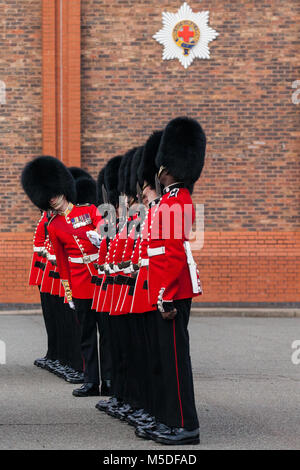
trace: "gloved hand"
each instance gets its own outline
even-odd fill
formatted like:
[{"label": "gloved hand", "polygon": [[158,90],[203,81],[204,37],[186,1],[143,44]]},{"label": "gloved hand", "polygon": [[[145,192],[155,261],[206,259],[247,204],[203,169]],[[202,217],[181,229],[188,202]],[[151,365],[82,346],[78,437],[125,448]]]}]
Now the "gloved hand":
[{"label": "gloved hand", "polygon": [[68,303],[71,309],[74,310],[75,310],[75,305],[73,301],[69,301]]},{"label": "gloved hand", "polygon": [[92,244],[98,248],[100,247],[101,238],[100,237],[99,233],[96,231],[87,231],[86,234],[89,240]]}]

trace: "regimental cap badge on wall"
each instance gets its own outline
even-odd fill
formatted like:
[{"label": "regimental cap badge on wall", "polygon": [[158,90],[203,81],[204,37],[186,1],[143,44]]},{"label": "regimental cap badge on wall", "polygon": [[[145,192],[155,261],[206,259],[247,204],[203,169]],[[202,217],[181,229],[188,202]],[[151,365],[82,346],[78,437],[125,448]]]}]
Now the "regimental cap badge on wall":
[{"label": "regimental cap badge on wall", "polygon": [[184,67],[188,68],[195,58],[206,59],[210,59],[210,51],[208,46],[209,42],[215,39],[219,35],[215,30],[208,26],[209,16],[209,11],[194,13],[190,6],[185,2],[178,11],[177,13],[163,12],[162,14],[163,28],[152,37],[164,46],[163,56],[163,60],[169,60],[177,58]]}]

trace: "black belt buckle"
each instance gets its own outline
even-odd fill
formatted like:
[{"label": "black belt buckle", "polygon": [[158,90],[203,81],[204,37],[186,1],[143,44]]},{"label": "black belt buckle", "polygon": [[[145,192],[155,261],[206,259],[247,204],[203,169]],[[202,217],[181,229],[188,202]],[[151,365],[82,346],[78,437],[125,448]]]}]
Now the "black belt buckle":
[{"label": "black belt buckle", "polygon": [[38,268],[39,268],[44,271],[46,267],[46,263],[43,263],[39,261],[36,261],[34,266]]},{"label": "black belt buckle", "polygon": [[56,271],[50,271],[49,273],[49,277],[52,278],[56,279],[60,279],[60,276],[58,272]]},{"label": "black belt buckle", "polygon": [[92,276],[91,282],[92,284],[96,284],[97,282],[98,277],[99,276],[96,275]]}]

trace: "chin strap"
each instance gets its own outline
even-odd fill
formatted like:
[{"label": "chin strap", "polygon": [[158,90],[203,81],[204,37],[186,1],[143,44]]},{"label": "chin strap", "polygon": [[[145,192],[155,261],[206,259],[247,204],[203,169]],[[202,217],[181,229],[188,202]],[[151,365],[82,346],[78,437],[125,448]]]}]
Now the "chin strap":
[{"label": "chin strap", "polygon": [[155,177],[155,187],[156,193],[158,198],[161,198],[162,194],[162,188],[161,184],[159,180],[158,174],[156,174]]}]

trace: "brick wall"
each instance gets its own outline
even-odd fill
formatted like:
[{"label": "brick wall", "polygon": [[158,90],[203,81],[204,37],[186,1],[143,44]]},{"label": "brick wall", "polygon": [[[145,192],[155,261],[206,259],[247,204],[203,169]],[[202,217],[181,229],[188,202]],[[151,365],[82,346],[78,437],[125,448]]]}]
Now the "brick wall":
[{"label": "brick wall", "polygon": [[187,71],[175,60],[162,62],[162,46],[152,39],[152,35],[161,28],[161,12],[165,10],[176,12],[181,2],[170,0],[164,2],[148,1],[102,1],[89,0],[82,3],[82,164],[96,175],[102,163],[110,156],[123,152],[131,146],[143,143],[151,131],[165,125],[168,120],[178,115],[188,115],[198,118],[205,128],[208,138],[207,158],[204,173],[195,189],[194,200],[205,205],[205,243],[203,251],[197,256],[205,293],[200,302],[299,302],[299,248],[300,208],[299,109],[292,102],[292,82],[300,77],[297,56],[299,44],[299,3],[292,1],[216,1],[188,2],[195,11],[208,9],[210,13],[210,25],[221,35],[210,44],[211,57],[210,61],[196,60]]},{"label": "brick wall", "polygon": [[29,204],[20,186],[20,173],[25,162],[42,151],[42,52],[41,29],[41,1],[29,0],[16,1],[12,0],[0,1],[0,7],[1,24],[0,29],[0,80],[6,84],[6,104],[0,106],[0,241],[0,303],[34,303],[38,301],[37,291],[28,286],[28,271],[32,249],[32,234],[39,212]]},{"label": "brick wall", "polygon": [[6,0],[0,2],[1,25],[0,30],[0,79],[6,83],[6,105],[0,105],[0,146],[1,150],[0,167],[0,232],[26,232],[33,229],[36,210],[28,203],[19,183],[21,170],[24,165],[32,156],[41,153],[42,147],[42,85],[41,81],[42,73],[41,13],[41,2],[32,0]]},{"label": "brick wall", "polygon": [[[300,6],[296,0],[236,1],[188,1],[194,11],[210,10],[210,26],[219,32],[219,37],[210,44],[211,60],[196,60],[187,71],[175,60],[162,62],[162,46],[151,38],[161,27],[162,10],[176,12],[182,2],[173,0],[159,2],[152,0],[81,0],[81,165],[96,175],[107,159],[145,141],[150,132],[163,126],[173,117],[185,114],[198,118],[205,128],[208,138],[207,158],[204,172],[195,190],[194,201],[205,205],[205,243],[203,251],[197,254],[205,293],[200,302],[260,302],[289,303],[300,302],[299,281],[300,264],[299,245],[300,211],[299,107],[292,103],[292,83],[300,77],[298,59]],[[0,4],[0,14],[5,17],[6,29],[1,34],[2,49],[7,51],[0,60],[0,79],[8,82],[8,104],[1,108],[0,126],[5,126],[0,138],[4,140],[0,171],[0,181],[11,184],[7,189],[0,185],[0,200],[3,204],[1,229],[4,239],[12,231],[28,234],[38,216],[23,196],[16,182],[19,171],[30,155],[40,153],[41,146],[41,2],[10,0]],[[8,286],[0,302],[13,301],[13,289]],[[33,297],[25,287],[25,278],[22,301],[30,303]],[[24,275],[26,268],[22,263],[19,269]]]},{"label": "brick wall", "polygon": [[220,33],[219,37],[210,44],[211,60],[195,60],[187,71],[175,60],[161,61],[162,47],[151,36],[161,28],[161,12],[165,10],[176,12],[181,3],[177,0],[157,1],[106,1],[86,0],[82,6],[82,162],[96,174],[103,159],[123,151],[132,145],[141,144],[153,129],[162,127],[172,117],[186,114],[198,118],[208,134],[208,149],[205,170],[195,192],[195,200],[206,204],[206,230],[294,230],[300,228],[299,202],[300,161],[299,156],[299,110],[292,102],[292,82],[300,77],[297,51],[300,41],[298,23],[300,14],[298,2],[289,0],[251,1],[189,1],[190,6],[196,11],[209,9],[210,13],[210,25]]},{"label": "brick wall", "polygon": [[0,298],[0,305],[9,303],[18,304],[28,303],[30,304],[39,303],[39,295],[37,287],[32,287],[28,285],[29,275],[29,270],[32,254],[32,244],[33,234],[25,232],[12,233],[2,233],[0,237],[0,277],[1,281]]}]

